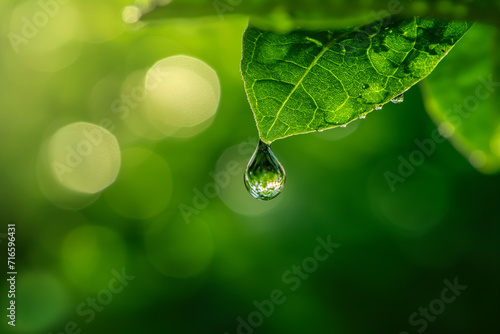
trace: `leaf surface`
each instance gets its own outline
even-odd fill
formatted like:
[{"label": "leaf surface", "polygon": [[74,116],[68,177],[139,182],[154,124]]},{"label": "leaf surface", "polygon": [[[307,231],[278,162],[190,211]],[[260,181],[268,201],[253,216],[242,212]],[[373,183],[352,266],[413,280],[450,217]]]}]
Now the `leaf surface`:
[{"label": "leaf surface", "polygon": [[389,22],[378,21],[363,27],[316,32],[298,31],[284,34],[248,27],[244,34],[241,69],[248,99],[253,111],[261,139],[267,143],[293,135],[333,128],[347,124],[390,101],[430,74],[436,66],[468,30],[472,24],[465,21],[450,21],[415,17],[410,19],[394,19]]}]

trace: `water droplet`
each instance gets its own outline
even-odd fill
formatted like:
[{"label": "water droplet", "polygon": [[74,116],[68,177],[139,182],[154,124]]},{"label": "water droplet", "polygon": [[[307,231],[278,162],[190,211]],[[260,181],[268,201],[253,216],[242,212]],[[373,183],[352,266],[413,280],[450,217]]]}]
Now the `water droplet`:
[{"label": "water droplet", "polygon": [[261,140],[260,139],[258,145],[248,164],[244,177],[245,185],[251,196],[260,200],[271,200],[280,194],[284,187],[286,176],[283,167],[273,153],[270,146]]},{"label": "water droplet", "polygon": [[383,106],[384,105],[376,105],[375,108],[375,110],[381,110]]},{"label": "water droplet", "polygon": [[340,127],[344,128],[348,125],[346,124],[341,125]]},{"label": "water droplet", "polygon": [[396,104],[404,102],[404,96],[405,95],[401,94],[397,96],[392,99],[391,102]]},{"label": "water droplet", "polygon": [[366,115],[363,115],[358,118],[362,119],[365,119],[366,117]]}]

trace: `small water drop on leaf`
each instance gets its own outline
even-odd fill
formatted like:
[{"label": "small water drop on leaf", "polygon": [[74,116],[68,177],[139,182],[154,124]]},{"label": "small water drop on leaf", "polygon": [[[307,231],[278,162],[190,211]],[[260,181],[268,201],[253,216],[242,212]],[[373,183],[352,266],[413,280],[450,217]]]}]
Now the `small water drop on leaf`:
[{"label": "small water drop on leaf", "polygon": [[348,125],[346,124],[341,125],[340,127],[344,128]]},{"label": "small water drop on leaf", "polygon": [[260,200],[271,200],[280,194],[284,187],[286,176],[284,169],[273,153],[270,146],[261,140],[260,139],[258,145],[248,164],[244,177],[245,185],[251,196]]},{"label": "small water drop on leaf", "polygon": [[404,96],[405,95],[401,94],[397,96],[392,99],[391,102],[396,104],[404,102]]},{"label": "small water drop on leaf", "polygon": [[383,105],[376,105],[375,108],[375,110],[381,110],[383,107]]},{"label": "small water drop on leaf", "polygon": [[363,115],[358,118],[362,119],[365,119],[366,117],[366,115]]}]

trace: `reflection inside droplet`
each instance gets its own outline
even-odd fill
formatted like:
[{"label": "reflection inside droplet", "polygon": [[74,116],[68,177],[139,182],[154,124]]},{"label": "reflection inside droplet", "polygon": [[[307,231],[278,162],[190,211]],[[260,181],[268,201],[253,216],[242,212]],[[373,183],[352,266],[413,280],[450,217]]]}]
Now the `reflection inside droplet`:
[{"label": "reflection inside droplet", "polygon": [[283,167],[273,153],[269,145],[260,140],[259,141],[258,145],[248,164],[244,177],[245,185],[251,196],[260,200],[269,200],[274,198],[280,194],[284,187],[286,176]]},{"label": "reflection inside droplet", "polygon": [[223,153],[217,162],[215,175],[228,175],[228,180],[227,184],[220,184],[220,191],[219,196],[226,206],[238,214],[255,216],[265,213],[276,207],[283,198],[279,196],[272,201],[256,201],[253,197],[249,196],[246,187],[242,187],[241,182],[241,177],[236,177],[244,173],[248,163],[248,157],[253,154],[258,142],[258,138],[249,138],[247,140],[229,148]]}]

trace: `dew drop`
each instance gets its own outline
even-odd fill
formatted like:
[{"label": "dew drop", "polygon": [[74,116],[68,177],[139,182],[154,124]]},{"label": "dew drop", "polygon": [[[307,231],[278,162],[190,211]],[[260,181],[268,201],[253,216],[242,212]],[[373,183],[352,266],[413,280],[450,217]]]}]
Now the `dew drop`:
[{"label": "dew drop", "polygon": [[365,119],[366,117],[366,115],[363,115],[358,118],[362,119]]},{"label": "dew drop", "polygon": [[375,110],[381,110],[383,106],[381,105],[376,105],[375,108]]},{"label": "dew drop", "polygon": [[344,124],[339,127],[344,128],[347,126],[347,125],[348,124]]},{"label": "dew drop", "polygon": [[283,167],[273,153],[270,146],[261,140],[260,139],[258,145],[248,164],[244,177],[245,186],[252,197],[261,200],[271,200],[280,194],[284,187],[286,176]]},{"label": "dew drop", "polygon": [[397,96],[392,99],[391,102],[396,104],[404,102],[404,96],[405,95],[401,94]]}]

